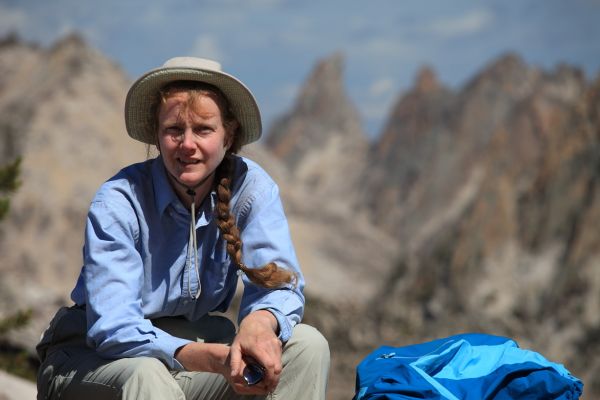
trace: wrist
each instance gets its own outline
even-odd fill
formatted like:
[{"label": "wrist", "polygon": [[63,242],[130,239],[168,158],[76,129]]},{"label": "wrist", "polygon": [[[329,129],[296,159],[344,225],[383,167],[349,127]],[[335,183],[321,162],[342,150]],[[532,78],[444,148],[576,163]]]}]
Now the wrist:
[{"label": "wrist", "polygon": [[229,358],[230,350],[229,346],[221,344],[209,344],[209,372],[218,373],[222,375],[226,375],[229,374]]},{"label": "wrist", "polygon": [[257,322],[266,326],[269,326],[277,337],[279,330],[279,325],[277,320],[273,313],[266,309],[262,309],[253,312],[244,318],[241,324],[253,322]]},{"label": "wrist", "polygon": [[209,343],[203,343],[193,342],[179,348],[175,353],[175,357],[183,366],[187,371],[197,371],[218,373],[223,374],[227,373],[227,366],[229,354],[229,347],[223,344]]}]

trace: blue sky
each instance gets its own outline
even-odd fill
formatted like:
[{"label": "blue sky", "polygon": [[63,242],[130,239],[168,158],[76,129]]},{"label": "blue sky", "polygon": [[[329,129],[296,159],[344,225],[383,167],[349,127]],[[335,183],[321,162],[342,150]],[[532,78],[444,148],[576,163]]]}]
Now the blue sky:
[{"label": "blue sky", "polygon": [[252,89],[260,105],[267,129],[274,117],[290,109],[298,90],[317,60],[339,51],[345,55],[345,80],[349,95],[358,108],[368,134],[377,135],[397,96],[409,89],[419,68],[424,65],[430,65],[444,84],[457,89],[491,61],[507,51],[518,52],[528,63],[551,70],[562,61],[582,68],[589,79],[595,78],[600,70],[600,0],[489,0],[485,1],[449,0],[238,0],[132,0],[0,0],[0,35],[15,31],[25,39],[48,45],[67,33],[79,31],[89,42],[123,67],[132,78],[163,63],[168,58],[179,55],[192,55],[218,59],[227,71],[239,77]]}]

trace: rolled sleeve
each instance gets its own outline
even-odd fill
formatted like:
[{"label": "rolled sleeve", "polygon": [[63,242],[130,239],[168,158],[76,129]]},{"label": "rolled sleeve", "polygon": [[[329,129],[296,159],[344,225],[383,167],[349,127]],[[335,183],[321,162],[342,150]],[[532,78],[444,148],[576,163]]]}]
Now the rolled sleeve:
[{"label": "rolled sleeve", "polygon": [[298,322],[299,324],[300,319],[296,320],[288,317],[283,314],[279,311],[273,308],[269,308],[265,310],[268,310],[273,314],[277,320],[279,328],[278,338],[284,343],[285,343],[290,339],[292,334],[293,328]]},{"label": "rolled sleeve", "polygon": [[291,336],[293,328],[301,320],[304,309],[304,297],[303,293],[304,279],[300,270],[281,201],[278,188],[274,182],[267,180],[259,184],[254,179],[253,184],[259,187],[246,197],[242,209],[246,214],[240,220],[245,221],[241,229],[241,236],[243,244],[243,262],[250,267],[259,268],[270,262],[275,262],[279,267],[286,268],[294,272],[297,276],[297,286],[287,285],[282,288],[271,290],[260,287],[250,282],[247,277],[243,276],[245,286],[239,316],[240,321],[251,312],[263,309],[270,311],[277,319],[279,326],[279,338],[285,343]]}]

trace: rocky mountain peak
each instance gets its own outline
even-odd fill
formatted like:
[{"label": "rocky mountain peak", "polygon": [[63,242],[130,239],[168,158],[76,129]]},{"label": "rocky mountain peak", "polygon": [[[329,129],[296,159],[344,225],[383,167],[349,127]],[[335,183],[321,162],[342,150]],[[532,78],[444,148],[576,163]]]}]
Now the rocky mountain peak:
[{"label": "rocky mountain peak", "polygon": [[397,206],[403,203],[414,189],[414,185],[420,180],[422,173],[432,161],[436,154],[452,140],[452,132],[450,128],[451,109],[456,100],[456,95],[438,81],[432,69],[424,66],[417,75],[412,89],[401,96],[392,108],[386,124],[377,141],[372,145],[369,162],[370,166],[369,178],[365,180],[367,189],[365,194],[366,202],[372,211],[372,216],[378,225],[387,227],[396,234],[399,228],[397,216],[402,210]]},{"label": "rocky mountain peak", "polygon": [[[129,79],[113,63],[76,35],[71,35],[47,50],[20,43],[0,48],[0,134],[0,162],[22,155],[22,185],[14,196],[8,217],[0,226],[0,252],[3,256],[2,267],[3,278],[0,290],[7,295],[15,288],[25,286],[33,289],[42,285],[47,290],[21,296],[19,307],[37,307],[42,303],[51,308],[58,293],[60,297],[68,295],[81,261],[82,234],[88,205],[99,185],[126,164],[144,159],[144,147],[135,143],[125,133],[123,118],[123,102]],[[42,326],[37,326],[37,337]]]},{"label": "rocky mountain peak", "polygon": [[85,66],[94,62],[95,56],[94,51],[84,40],[79,34],[74,33],[66,36],[57,42],[46,52],[50,63],[49,68],[53,67],[60,68],[67,75],[72,76],[81,73]]},{"label": "rocky mountain peak", "polygon": [[527,65],[521,57],[514,53],[507,53],[494,60],[486,66],[483,69],[465,88],[465,92],[472,92],[471,97],[475,97],[476,93],[480,96],[489,98],[500,97],[522,98],[528,95],[537,82],[539,77],[540,71]]},{"label": "rocky mountain peak", "polygon": [[3,48],[18,46],[23,46],[38,47],[34,44],[28,44],[24,42],[16,32],[9,32],[4,36],[0,38],[0,50]]},{"label": "rocky mountain peak", "polygon": [[343,57],[341,53],[337,53],[317,63],[301,90],[297,99],[296,112],[310,114],[311,116],[320,115],[322,118],[326,116],[325,111],[330,111],[335,101],[345,100],[346,96],[342,78],[343,76]]},{"label": "rocky mountain peak", "polygon": [[343,198],[348,199],[356,196],[356,186],[364,168],[365,157],[368,144],[359,119],[358,112],[346,93],[343,83],[343,57],[339,52],[318,62],[299,92],[294,107],[285,115],[275,123],[267,136],[266,145],[287,166],[298,181],[306,185],[309,192],[328,193],[332,199]]},{"label": "rocky mountain peak", "polygon": [[427,66],[423,66],[418,72],[416,81],[415,86],[415,91],[422,93],[427,93],[434,92],[440,89],[441,85],[437,78],[435,71],[431,67]]},{"label": "rocky mountain peak", "polygon": [[[439,113],[443,113],[453,97],[452,92],[439,82],[433,69],[425,65],[418,71],[415,81],[411,90],[401,96],[391,110],[390,115],[376,146],[379,158],[386,159],[391,155],[401,151],[413,152],[413,144],[421,143],[425,131],[429,130],[431,122],[440,121],[444,117]],[[399,161],[395,158],[394,162]]]},{"label": "rocky mountain peak", "polygon": [[481,72],[484,74],[488,74],[492,73],[497,76],[500,77],[513,74],[511,71],[521,71],[525,70],[529,68],[523,59],[518,53],[512,52],[508,52],[501,55],[490,63],[488,67]]},{"label": "rocky mountain peak", "polygon": [[50,47],[49,52],[73,51],[71,50],[80,51],[86,51],[90,49],[89,45],[87,43],[81,34],[76,32],[72,32],[67,34],[60,39]]}]

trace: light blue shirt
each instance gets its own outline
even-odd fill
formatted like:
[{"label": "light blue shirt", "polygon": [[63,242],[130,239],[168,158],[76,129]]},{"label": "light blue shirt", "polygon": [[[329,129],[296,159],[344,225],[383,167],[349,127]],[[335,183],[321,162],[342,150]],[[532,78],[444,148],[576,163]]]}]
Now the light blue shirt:
[{"label": "light blue shirt", "polygon": [[[91,204],[87,220],[83,253],[84,263],[71,297],[76,304],[86,305],[88,330],[87,341],[102,357],[111,358],[146,356],[158,358],[174,369],[183,369],[174,357],[175,351],[190,341],[172,336],[152,325],[151,319],[168,316],[183,316],[194,321],[212,311],[226,311],[235,295],[238,274],[225,249],[225,242],[212,218],[217,195],[212,191],[198,209],[196,226],[199,260],[200,286],[193,267],[187,263],[190,211],[181,203],[168,181],[161,157],[125,168],[101,186]],[[278,322],[280,339],[285,342],[290,338],[294,325],[300,321],[304,310],[303,277],[300,271],[276,184],[259,165],[248,159],[237,157],[231,205],[243,242],[243,263],[251,267],[260,267],[271,261],[298,273],[298,286],[271,290],[255,286],[243,275],[244,290],[239,313],[239,321],[251,312],[261,309],[272,311]],[[196,300],[193,295],[200,287],[201,293]]]}]

